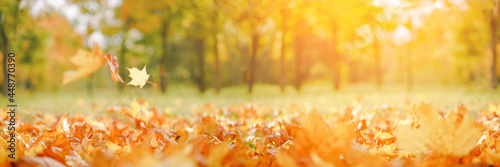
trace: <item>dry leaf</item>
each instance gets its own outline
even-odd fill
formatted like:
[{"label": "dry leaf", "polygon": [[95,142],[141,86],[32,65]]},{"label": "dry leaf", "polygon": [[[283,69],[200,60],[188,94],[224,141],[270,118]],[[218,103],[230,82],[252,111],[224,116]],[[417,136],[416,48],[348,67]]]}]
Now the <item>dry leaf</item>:
[{"label": "dry leaf", "polygon": [[322,160],[324,160],[337,165],[341,163],[339,159],[340,156],[350,150],[351,141],[354,137],[354,125],[345,124],[343,122],[333,127],[329,127],[326,122],[321,115],[317,111],[313,111],[306,116],[303,121],[303,128],[298,128],[294,136],[294,142],[297,154],[304,156],[310,156],[315,155]]},{"label": "dry leaf", "polygon": [[116,83],[118,81],[120,81],[122,83],[124,82],[119,74],[118,68],[119,66],[118,61],[115,55],[108,54],[104,56],[106,57],[107,63],[110,69],[111,73],[112,80]]},{"label": "dry leaf", "polygon": [[129,67],[128,69],[130,74],[129,76],[133,79],[127,85],[139,86],[141,88],[145,85],[148,80],[149,76],[149,74],[147,74],[146,67],[146,65],[142,70],[138,70],[138,69],[134,67],[130,69]]},{"label": "dry leaf", "polygon": [[[316,111],[299,118],[291,112],[280,113],[280,118],[270,120],[266,118],[275,116],[276,110],[271,107],[252,104],[232,106],[221,110],[213,105],[194,108],[191,117],[185,118],[173,112],[161,112],[154,108],[150,110],[147,101],[134,99],[128,107],[113,107],[122,109],[119,113],[133,119],[124,119],[113,116],[118,112],[110,112],[100,116],[86,118],[80,115],[72,116],[68,114],[58,117],[48,114],[38,114],[35,119],[27,123],[20,119],[16,134],[18,138],[16,145],[18,159],[13,160],[12,165],[39,166],[112,166],[293,166],[462,166],[500,165],[500,138],[500,129],[494,120],[498,120],[497,115],[487,112],[480,117],[481,121],[477,123],[468,116],[466,107],[461,104],[456,112],[451,112],[445,118],[427,104],[412,108],[413,117],[404,117],[397,113],[393,115],[387,114],[382,117],[365,116],[361,111],[349,124],[339,117],[331,119],[332,114],[326,119]],[[486,131],[480,128],[485,120],[490,121],[491,127]],[[0,166],[10,166],[9,159],[4,158]],[[0,144],[6,146],[7,142],[2,136]],[[408,125],[396,125],[403,122]],[[1,123],[2,128],[8,125]],[[7,152],[0,152],[2,156]]]},{"label": "dry leaf", "polygon": [[65,167],[65,165],[57,161],[50,157],[23,157],[14,163],[16,167],[36,167]]},{"label": "dry leaf", "polygon": [[439,113],[430,106],[426,104],[422,104],[415,109],[416,114],[419,118],[420,122],[420,127],[416,129],[407,125],[398,125],[395,131],[396,143],[398,148],[403,149],[415,154],[419,154],[433,150],[433,155],[440,156],[448,156],[461,157],[467,155],[473,148],[477,146],[477,143],[482,134],[482,129],[473,126],[473,121],[471,117],[467,116],[464,117],[462,122],[457,126],[456,121],[456,117],[450,116],[445,119],[442,118]]},{"label": "dry leaf", "polygon": [[77,52],[73,57],[70,57],[70,62],[74,65],[76,66],[76,70],[71,70],[64,72],[63,77],[63,85],[65,85],[69,83],[89,75],[101,68],[104,64],[106,60],[105,61],[104,53],[99,46],[94,43],[93,48],[91,52],[85,51],[87,50],[79,49]]}]

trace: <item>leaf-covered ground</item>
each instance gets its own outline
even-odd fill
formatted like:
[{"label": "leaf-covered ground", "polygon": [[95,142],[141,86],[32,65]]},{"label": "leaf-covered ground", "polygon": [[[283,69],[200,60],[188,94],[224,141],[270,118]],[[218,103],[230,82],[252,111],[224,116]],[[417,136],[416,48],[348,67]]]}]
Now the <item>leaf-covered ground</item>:
[{"label": "leaf-covered ground", "polygon": [[[292,111],[254,104],[241,105],[219,108],[209,103],[202,107],[195,109],[186,118],[151,106],[148,102],[140,99],[132,102],[130,106],[118,106],[109,108],[106,113],[98,117],[90,117],[79,114],[73,116],[63,115],[37,114],[33,120],[25,121],[18,117],[16,152],[17,157],[15,162],[8,158],[6,149],[0,150],[0,166],[236,166],[400,166],[441,166],[468,165],[479,166],[500,165],[500,155],[499,120],[500,106],[492,105],[488,108],[471,114],[463,104],[445,113],[436,111],[432,106],[425,104],[413,105],[402,111],[388,105],[361,111],[358,106],[353,105],[333,114],[326,114],[315,111]],[[8,117],[3,110],[0,116],[2,129],[0,143],[4,149],[8,147]]]}]

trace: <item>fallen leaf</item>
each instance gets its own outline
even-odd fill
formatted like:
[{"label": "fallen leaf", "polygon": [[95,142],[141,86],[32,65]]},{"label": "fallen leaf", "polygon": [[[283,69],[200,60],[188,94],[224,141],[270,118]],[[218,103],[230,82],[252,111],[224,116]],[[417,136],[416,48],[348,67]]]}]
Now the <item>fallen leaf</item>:
[{"label": "fallen leaf", "polygon": [[57,161],[50,157],[23,157],[14,163],[16,167],[35,167],[33,166],[40,167],[65,167],[65,165]]},{"label": "fallen leaf", "polygon": [[221,166],[223,165],[221,164],[226,156],[230,151],[229,144],[228,142],[224,142],[224,143],[218,145],[213,148],[207,158],[208,162],[208,166],[214,166],[212,167]]},{"label": "fallen leaf", "polygon": [[477,146],[477,143],[482,134],[482,129],[478,127],[474,127],[472,118],[468,116],[463,117],[463,121],[457,127],[456,116],[449,116],[445,119],[442,118],[439,113],[430,106],[426,104],[422,104],[415,109],[416,114],[419,118],[420,123],[420,127],[415,129],[413,127],[406,125],[398,125],[394,133],[396,138],[396,143],[398,148],[403,149],[415,154],[420,154],[432,150],[434,156],[448,156],[461,157],[467,155],[471,150]]},{"label": "fallen leaf", "polygon": [[303,121],[303,128],[299,128],[293,136],[294,139],[295,149],[298,155],[312,157],[317,156],[315,160],[319,162],[327,161],[328,163],[333,165],[337,165],[342,163],[338,157],[349,150],[351,145],[351,141],[354,137],[354,124],[346,124],[342,122],[338,124],[333,127],[329,127],[327,123],[319,113],[315,111],[313,111],[306,116]]}]

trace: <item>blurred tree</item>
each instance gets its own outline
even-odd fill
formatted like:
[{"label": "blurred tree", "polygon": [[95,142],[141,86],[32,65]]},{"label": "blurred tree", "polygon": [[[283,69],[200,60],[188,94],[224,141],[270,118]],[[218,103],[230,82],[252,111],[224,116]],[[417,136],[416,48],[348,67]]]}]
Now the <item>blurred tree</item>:
[{"label": "blurred tree", "polygon": [[193,12],[195,16],[193,29],[190,33],[201,39],[197,42],[198,47],[195,48],[199,50],[197,55],[198,59],[197,63],[198,65],[198,74],[194,77],[195,81],[198,86],[199,91],[203,93],[206,89],[206,80],[205,82],[206,75],[205,68],[206,64],[205,55],[205,42],[209,40],[213,41],[212,44],[212,50],[214,58],[214,71],[215,89],[216,93],[219,93],[221,88],[221,64],[219,46],[222,39],[220,34],[222,30],[222,24],[228,17],[224,16],[231,10],[233,5],[230,1],[224,0],[201,0],[195,1],[193,0],[194,12]]},{"label": "blurred tree", "polygon": [[497,64],[497,52],[496,47],[497,49],[497,43],[498,35],[497,33],[499,28],[500,16],[500,0],[492,0],[493,5],[489,12],[490,14],[489,20],[490,18],[490,44],[492,55],[492,62],[490,72],[491,82],[490,84],[492,89],[496,89],[497,87],[497,76],[496,72]]},{"label": "blurred tree", "polygon": [[8,83],[7,76],[6,66],[7,60],[7,56],[10,51],[11,43],[10,38],[11,34],[16,34],[11,32],[15,32],[17,27],[17,23],[19,15],[19,9],[20,1],[12,0],[8,0],[0,2],[0,34],[2,41],[2,67],[1,72],[3,76],[2,89],[2,93],[5,97],[7,94],[7,81]]},{"label": "blurred tree", "polygon": [[290,16],[295,4],[294,5],[294,1],[293,1],[281,0],[283,1],[279,1],[279,10],[276,10],[278,14],[275,15],[275,19],[274,19],[279,25],[280,32],[279,36],[281,48],[280,47],[279,70],[279,83],[280,89],[282,93],[285,91],[286,79],[285,71],[286,67],[285,61],[286,57],[287,42],[286,40],[291,28],[290,24],[290,20],[292,20]]},{"label": "blurred tree", "polygon": [[170,34],[177,28],[183,28],[180,26],[174,27],[182,21],[185,13],[189,11],[183,9],[190,7],[190,1],[176,0],[172,1],[168,0],[165,1],[154,1],[158,3],[151,3],[145,2],[151,10],[160,20],[159,31],[161,38],[161,55],[159,68],[160,76],[160,87],[162,92],[166,92],[168,85],[168,76],[167,78],[168,70],[167,66],[169,59],[169,46]]},{"label": "blurred tree", "polygon": [[276,2],[268,0],[242,0],[238,3],[239,5],[235,19],[237,23],[240,23],[242,29],[249,31],[251,44],[250,45],[250,54],[248,75],[245,75],[248,80],[248,91],[250,94],[253,90],[254,83],[256,79],[257,57],[260,48],[260,41],[263,33],[268,30],[270,21],[270,17],[272,13],[276,8]]},{"label": "blurred tree", "polygon": [[222,24],[227,18],[224,16],[227,14],[233,9],[234,9],[234,5],[229,2],[231,1],[223,0],[213,0],[210,6],[211,11],[208,12],[211,13],[211,21],[213,45],[213,49],[215,64],[215,90],[217,94],[220,92],[221,86],[221,65],[220,50],[219,46],[223,39],[221,34],[222,28]]},{"label": "blurred tree", "polygon": [[[119,67],[119,72],[121,76],[126,76],[127,71],[126,68],[128,66],[129,58],[128,54],[130,49],[127,45],[128,38],[130,30],[136,29],[143,33],[149,34],[156,33],[155,31],[160,25],[161,21],[159,17],[151,17],[157,14],[161,10],[156,3],[150,3],[141,1],[127,0],[123,0],[121,7],[115,9],[116,17],[120,20],[121,24],[118,26],[105,26],[103,32],[106,34],[117,34],[121,36],[121,42],[119,48],[119,53],[118,58],[120,66]],[[120,90],[124,89],[125,85],[120,84]]]},{"label": "blurred tree", "polygon": [[167,91],[169,82],[168,78],[170,69],[169,64],[172,64],[171,60],[173,60],[171,57],[170,41],[173,33],[178,32],[190,26],[184,24],[186,15],[191,12],[190,8],[192,4],[190,1],[176,0],[171,1],[167,0],[150,2],[146,1],[142,1],[124,0],[122,6],[116,10],[119,19],[122,23],[120,27],[118,27],[119,33],[123,34],[122,41],[120,48],[120,73],[123,73],[127,70],[123,70],[128,59],[126,55],[128,52],[126,44],[127,39],[127,33],[132,29],[136,29],[143,33],[148,37],[154,34],[159,34],[160,42],[159,40],[160,59],[158,65],[161,91],[165,93]]},{"label": "blurred tree", "polygon": [[[342,46],[354,38],[351,36],[356,36],[356,29],[362,25],[367,23],[373,27],[377,24],[376,16],[382,11],[381,8],[374,6],[372,1],[356,0],[349,1],[339,0],[328,0],[326,1],[322,1],[315,3],[312,12],[315,12],[315,18],[310,18],[311,21],[320,25],[314,25],[322,28],[321,33],[327,32],[331,42],[330,52],[331,56],[331,65],[333,76],[333,81],[334,89],[336,90],[340,89],[341,79],[341,67],[343,62],[348,56],[342,56],[343,52],[347,52]],[[373,42],[375,47],[379,48],[378,43],[378,38],[374,38],[375,30],[371,40]],[[376,72],[377,78],[381,78],[381,72]],[[381,63],[376,63],[378,67]],[[375,53],[378,53],[377,49],[376,49]],[[380,71],[380,69],[376,70],[374,71]]]},{"label": "blurred tree", "polygon": [[[287,65],[286,59],[291,59],[287,57],[287,51],[289,47],[290,39],[294,36],[297,31],[302,31],[297,27],[295,27],[300,19],[303,19],[304,9],[308,7],[302,6],[304,3],[300,1],[292,0],[281,0],[276,2],[278,7],[273,14],[273,19],[276,25],[277,31],[277,38],[279,46],[279,58],[278,62],[279,78],[278,83],[280,87],[281,92],[285,91],[287,77],[286,73]],[[297,6],[301,6],[300,8]]]},{"label": "blurred tree", "polygon": [[392,31],[396,28],[396,22],[394,18],[389,16],[387,9],[384,10],[382,7],[373,6],[367,5],[365,11],[368,12],[364,14],[371,29],[372,35],[372,42],[375,68],[374,73],[375,77],[375,81],[377,88],[381,89],[383,82],[383,69],[382,65],[381,46],[381,40],[378,34],[383,34],[387,32]]},{"label": "blurred tree", "polygon": [[[2,44],[3,57],[2,58],[3,65],[2,72],[4,74],[2,85],[4,96],[7,90],[7,72],[5,68],[8,53],[12,52],[16,54],[16,59],[17,65],[16,74],[17,86],[23,86],[29,90],[35,90],[42,81],[41,75],[39,75],[44,67],[44,59],[40,55],[44,49],[44,44],[47,34],[45,30],[36,26],[37,22],[29,13],[29,8],[32,4],[28,1],[24,1],[24,4],[17,0],[0,1],[0,37]],[[21,71],[25,75],[19,75]],[[25,68],[18,68],[22,66]]]},{"label": "blurred tree", "polygon": [[[468,6],[466,13],[470,16],[463,16],[463,18],[469,18],[467,19],[463,19],[465,22],[461,31],[457,33],[463,35],[477,32],[467,37],[462,37],[464,43],[465,42],[465,46],[470,49],[475,48],[474,52],[480,52],[480,49],[475,47],[478,41],[474,41],[474,39],[479,39],[482,30],[488,30],[489,46],[490,50],[492,56],[490,60],[490,67],[488,71],[489,74],[487,75],[490,80],[489,87],[496,90],[498,84],[497,63],[498,60],[497,41],[499,38],[498,32],[500,28],[498,25],[500,21],[500,0],[470,0],[466,2]],[[476,19],[481,17],[483,19]],[[472,75],[469,76],[473,77]]]}]

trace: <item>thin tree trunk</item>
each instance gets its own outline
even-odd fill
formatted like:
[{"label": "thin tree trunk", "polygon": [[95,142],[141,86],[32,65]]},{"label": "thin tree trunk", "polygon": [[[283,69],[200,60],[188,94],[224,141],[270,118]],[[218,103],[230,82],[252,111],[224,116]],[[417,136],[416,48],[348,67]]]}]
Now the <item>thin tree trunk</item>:
[{"label": "thin tree trunk", "polygon": [[[4,96],[8,95],[8,83],[7,62],[7,58],[10,51],[10,41],[7,35],[6,28],[7,25],[12,25],[10,26],[14,27],[13,30],[16,30],[18,25],[18,20],[20,1],[16,1],[16,2],[15,6],[11,9],[14,9],[14,14],[13,12],[14,18],[14,22],[10,24],[6,24],[4,19],[4,22],[0,24],[0,29],[1,27],[0,34],[4,46],[3,53],[2,62],[3,66],[2,68],[4,79],[3,83],[2,84],[2,89],[1,91]],[[0,17],[5,17],[5,13],[0,13]]]},{"label": "thin tree trunk", "polygon": [[280,89],[283,94],[285,91],[285,85],[286,84],[285,77],[285,68],[286,70],[285,63],[286,44],[286,38],[287,30],[286,32],[287,26],[288,15],[286,9],[282,9],[281,12],[282,18],[283,23],[282,24],[281,46],[280,65],[280,81],[279,79]]},{"label": "thin tree trunk", "polygon": [[[214,27],[213,36],[214,44],[213,42],[213,47],[215,62],[215,90],[216,94],[219,94],[221,87],[221,83],[220,64],[219,51],[218,46],[219,42],[218,35],[218,24],[217,20],[218,16],[218,12],[217,9],[215,9],[213,14],[212,21],[215,26]],[[214,0],[214,4],[217,6],[218,5],[218,1],[216,0]]]},{"label": "thin tree trunk", "polygon": [[299,38],[295,38],[295,47],[296,51],[295,56],[295,81],[294,86],[297,91],[300,91],[302,82],[302,60],[302,53],[303,47],[302,38],[298,37]]},{"label": "thin tree trunk", "polygon": [[[118,59],[119,63],[119,75],[122,76],[126,76],[126,65],[127,61],[126,55],[127,49],[125,44],[127,39],[127,32],[129,28],[130,20],[130,18],[128,18],[125,23],[123,29],[124,36],[121,44],[120,54]],[[119,84],[119,90],[122,91],[124,90],[125,85],[123,84]]]},{"label": "thin tree trunk", "polygon": [[338,40],[338,31],[336,23],[334,21],[332,28],[332,41],[333,67],[333,78],[334,88],[335,90],[339,90],[340,86],[340,65],[339,60],[340,62],[340,56],[337,50]]},{"label": "thin tree trunk", "polygon": [[205,45],[205,40],[201,39],[202,40],[197,41],[197,50],[198,62],[197,60],[198,66],[198,72],[197,83],[199,91],[203,94],[206,90],[205,79],[205,48],[204,43]]},{"label": "thin tree trunk", "polygon": [[168,21],[169,20],[165,19],[162,21],[161,30],[161,41],[162,53],[159,67],[160,75],[160,86],[162,93],[165,93],[167,91],[168,83],[167,73],[168,53]]},{"label": "thin tree trunk", "polygon": [[491,85],[490,85],[492,89],[496,89],[497,87],[496,66],[497,56],[496,43],[497,33],[496,35],[497,27],[497,18],[493,15],[493,11],[492,13],[492,17],[490,21],[490,46],[492,50],[492,62],[490,71]]},{"label": "thin tree trunk", "polygon": [[379,90],[380,89],[382,85],[382,69],[381,62],[380,47],[379,40],[377,36],[376,32],[374,32],[374,39],[373,43],[374,51],[374,55],[375,71],[374,69],[375,74],[376,86]]},{"label": "thin tree trunk", "polygon": [[287,31],[283,30],[281,38],[281,47],[280,64],[280,88],[282,93],[285,92],[285,59],[286,45],[285,36],[286,32]]},{"label": "thin tree trunk", "polygon": [[251,93],[253,89],[253,85],[255,80],[256,60],[257,53],[259,41],[259,35],[257,32],[253,32],[252,35],[251,53],[250,62],[250,75],[248,88],[248,92]]},{"label": "thin tree trunk", "polygon": [[217,33],[214,33],[214,43],[213,50],[214,48],[215,66],[215,88],[216,94],[219,94],[221,87],[221,83],[220,66],[220,61],[218,47],[218,40]]},{"label": "thin tree trunk", "polygon": [[8,76],[6,68],[7,61],[7,57],[9,52],[9,40],[6,34],[5,29],[5,24],[0,24],[0,35],[2,39],[3,47],[3,52],[2,61],[3,65],[1,71],[1,72],[3,75],[4,80],[2,83],[2,94],[5,96],[7,96],[7,84],[8,80],[7,78]]}]

